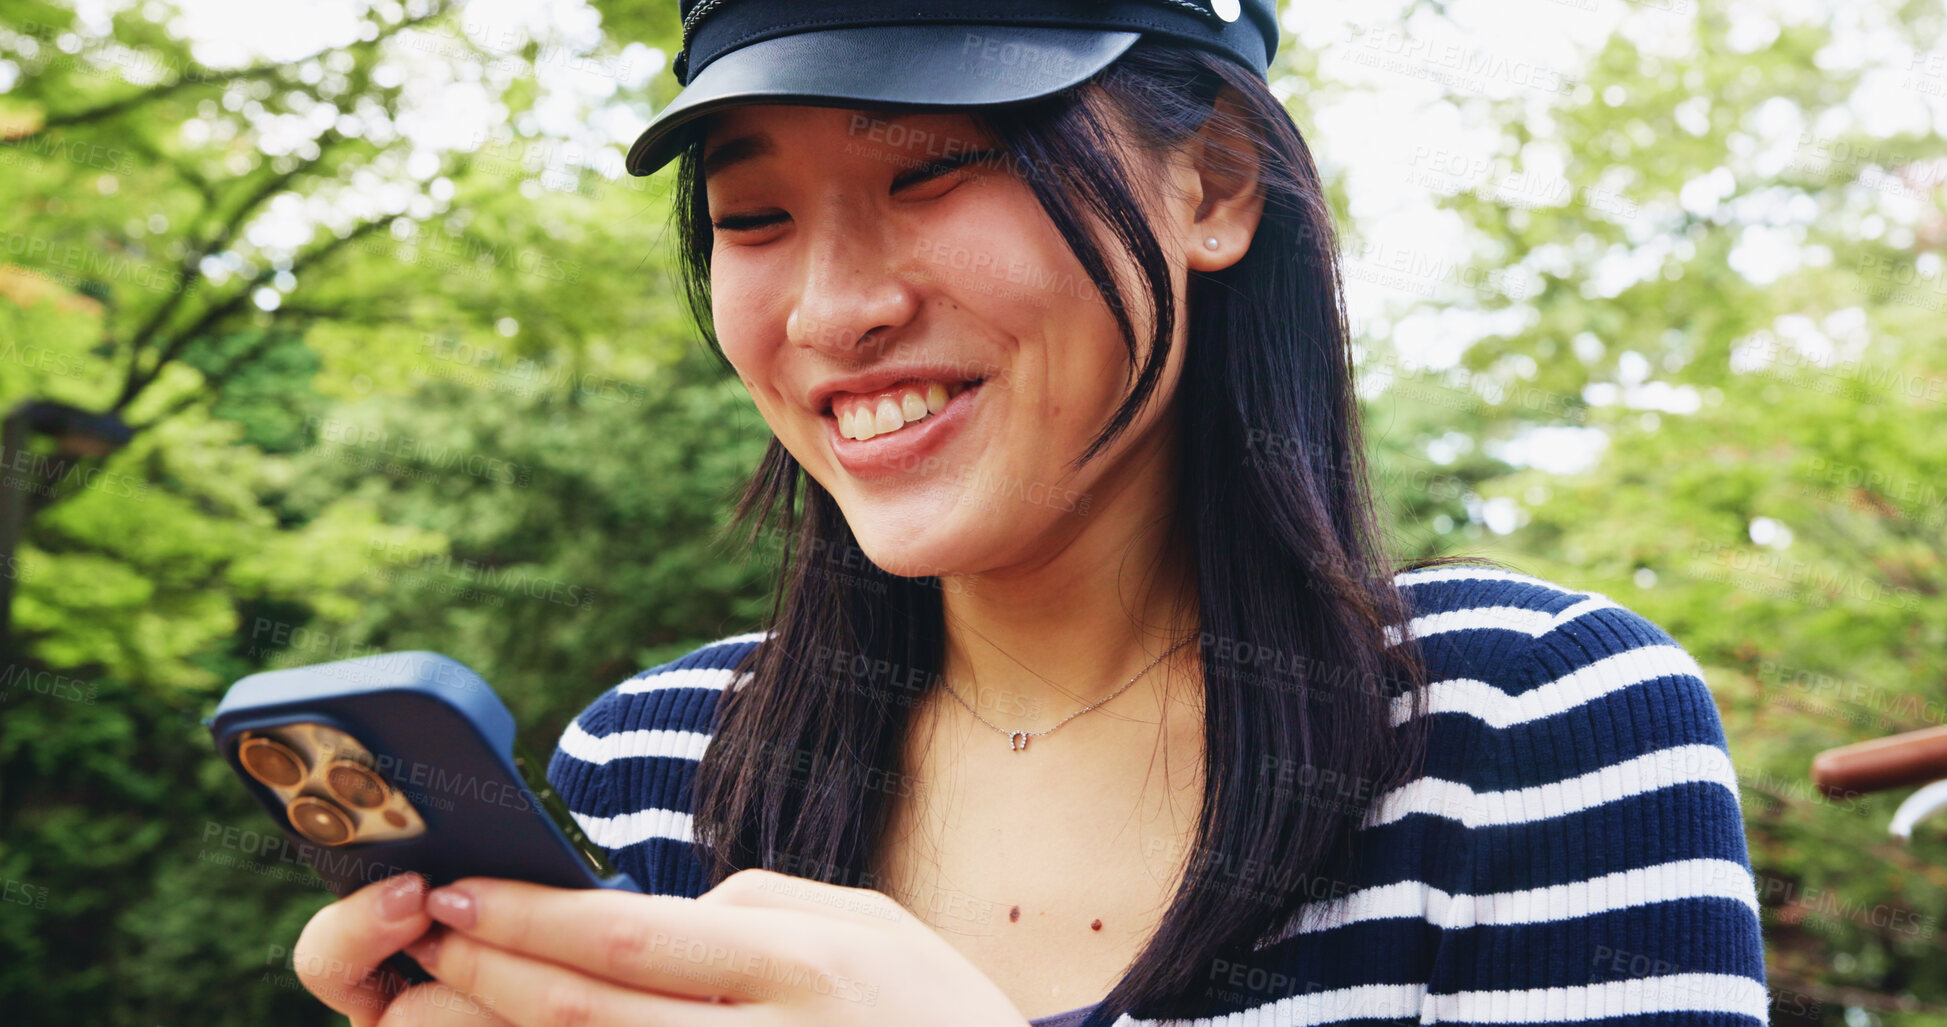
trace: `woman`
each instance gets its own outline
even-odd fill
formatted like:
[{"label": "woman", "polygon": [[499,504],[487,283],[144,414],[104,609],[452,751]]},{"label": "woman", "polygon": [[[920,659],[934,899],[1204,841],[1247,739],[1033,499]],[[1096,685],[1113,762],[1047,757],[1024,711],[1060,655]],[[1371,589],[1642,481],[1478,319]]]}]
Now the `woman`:
[{"label": "woman", "polygon": [[[359,1023],[910,1024],[1332,1023],[1366,1021],[1749,1023],[1767,1014],[1757,910],[1732,772],[1702,672],[1660,629],[1602,598],[1481,566],[1386,572],[1366,489],[1331,225],[1306,147],[1263,79],[1277,40],[1272,3],[984,3],[972,11],[708,1],[685,6],[684,90],[630,152],[639,175],[680,157],[676,213],[694,312],[777,436],[738,512],[789,543],[767,631],[728,637],[627,681],[593,704],[564,735],[549,774],[586,829],[651,895],[559,891],[507,881],[466,880],[427,894],[416,877],[372,885],[317,914],[293,957],[309,988]],[[440,981],[408,988],[373,967],[403,948]]]}]

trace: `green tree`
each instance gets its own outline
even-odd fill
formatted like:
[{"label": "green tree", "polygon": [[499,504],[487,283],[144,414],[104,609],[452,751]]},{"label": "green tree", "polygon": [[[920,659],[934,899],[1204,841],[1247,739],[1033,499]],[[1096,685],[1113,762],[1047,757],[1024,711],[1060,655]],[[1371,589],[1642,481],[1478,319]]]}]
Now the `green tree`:
[{"label": "green tree", "polygon": [[1921,95],[1942,89],[1925,58],[1944,25],[1937,6],[1884,3],[1854,8],[1884,54],[1911,52],[1913,73],[1892,77],[1885,57],[1849,52],[1832,23],[1783,24],[1761,45],[1749,13],[1704,5],[1684,26],[1682,60],[1643,50],[1626,30],[1608,37],[1579,84],[1536,115],[1530,97],[1499,102],[1490,121],[1502,131],[1442,202],[1472,233],[1478,278],[1500,274],[1533,284],[1528,291],[1471,290],[1464,304],[1519,325],[1482,334],[1451,369],[1408,369],[1376,402],[1376,420],[1406,427],[1392,442],[1408,462],[1461,451],[1506,456],[1528,441],[1568,431],[1602,455],[1580,474],[1514,466],[1467,481],[1469,513],[1433,548],[1488,553],[1519,569],[1608,594],[1659,622],[1700,659],[1716,692],[1740,775],[1779,1019],[1940,1024],[1947,997],[1940,928],[1947,911],[1947,844],[1937,826],[1904,849],[1884,834],[1897,795],[1821,797],[1809,784],[1809,761],[1821,748],[1940,723],[1947,712],[1947,598],[1947,504],[1939,439],[1947,436],[1947,354],[1938,314],[1947,297],[1939,246],[1947,231],[1947,144],[1936,130],[1873,136],[1852,113],[1901,98],[1870,92],[1893,81]]},{"label": "green tree", "polygon": [[[597,34],[510,33],[442,5],[376,3],[349,40],[301,58],[214,68],[198,63],[165,4],[120,11],[105,32],[57,6],[15,7],[0,41],[0,275],[0,404],[47,398],[122,417],[135,438],[104,460],[35,451],[37,507],[14,564],[19,657],[7,661],[0,721],[0,867],[19,915],[0,924],[0,1003],[27,1022],[326,1022],[335,1018],[294,985],[287,954],[299,926],[329,896],[269,838],[272,824],[215,757],[201,722],[224,683],[267,666],[411,644],[453,652],[495,677],[527,722],[526,743],[545,755],[566,718],[638,660],[675,650],[753,612],[752,575],[710,549],[726,475],[751,455],[753,419],[730,412],[729,378],[694,353],[646,224],[662,200],[641,181],[615,176],[620,150],[545,131],[532,113],[559,68],[608,73],[625,89],[622,54]],[[494,115],[477,136],[429,142],[410,130],[463,82],[478,82]],[[493,571],[494,608],[449,598],[450,579],[399,564],[402,552]]]}]

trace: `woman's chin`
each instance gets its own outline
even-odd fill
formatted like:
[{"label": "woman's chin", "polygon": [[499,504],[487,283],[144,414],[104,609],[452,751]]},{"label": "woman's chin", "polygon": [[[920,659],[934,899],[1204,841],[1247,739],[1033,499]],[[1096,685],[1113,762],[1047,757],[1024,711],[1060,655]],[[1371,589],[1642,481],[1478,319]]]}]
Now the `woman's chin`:
[{"label": "woman's chin", "polygon": [[979,531],[978,526],[965,523],[951,508],[934,511],[923,523],[915,524],[910,521],[853,523],[853,532],[864,555],[876,566],[895,576],[906,577],[928,577],[963,574],[971,558],[970,535]]}]

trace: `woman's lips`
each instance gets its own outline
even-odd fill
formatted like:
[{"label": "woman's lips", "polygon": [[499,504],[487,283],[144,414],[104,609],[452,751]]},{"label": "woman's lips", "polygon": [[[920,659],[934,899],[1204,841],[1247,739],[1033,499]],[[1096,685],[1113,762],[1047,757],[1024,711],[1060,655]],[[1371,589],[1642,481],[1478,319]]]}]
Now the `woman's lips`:
[{"label": "woman's lips", "polygon": [[962,433],[976,410],[982,393],[982,383],[972,383],[951,397],[941,410],[893,431],[862,441],[845,437],[840,432],[837,417],[829,412],[823,416],[831,446],[840,466],[857,477],[877,477],[928,470],[933,466],[928,460]]}]

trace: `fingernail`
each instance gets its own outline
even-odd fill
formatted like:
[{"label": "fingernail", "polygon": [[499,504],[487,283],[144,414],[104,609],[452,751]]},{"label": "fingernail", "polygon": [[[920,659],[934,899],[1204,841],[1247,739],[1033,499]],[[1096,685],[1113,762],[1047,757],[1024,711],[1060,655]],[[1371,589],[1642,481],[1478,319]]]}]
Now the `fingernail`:
[{"label": "fingernail", "polygon": [[404,921],[421,910],[426,896],[424,879],[416,874],[408,874],[387,885],[379,897],[378,912],[381,919],[388,922]]},{"label": "fingernail", "polygon": [[430,931],[405,949],[406,954],[412,957],[421,967],[429,972],[434,972],[442,937],[437,933]]},{"label": "fingernail", "polygon": [[427,912],[436,920],[458,929],[471,929],[476,922],[477,908],[473,897],[467,893],[451,886],[433,890],[427,897]]}]

